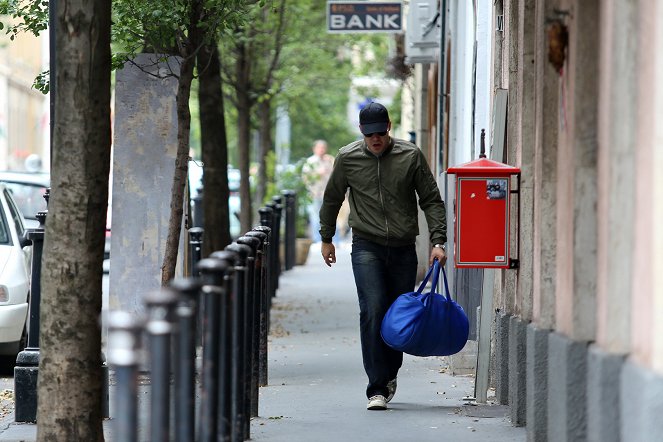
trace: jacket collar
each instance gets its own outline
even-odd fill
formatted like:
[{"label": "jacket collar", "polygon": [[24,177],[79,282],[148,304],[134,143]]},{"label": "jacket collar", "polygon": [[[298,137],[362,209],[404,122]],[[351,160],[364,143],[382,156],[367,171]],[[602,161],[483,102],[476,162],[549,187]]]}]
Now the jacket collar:
[{"label": "jacket collar", "polygon": [[389,139],[389,143],[385,149],[381,154],[377,155],[370,150],[367,145],[365,141],[366,140],[362,140],[362,149],[366,155],[370,156],[379,157],[377,158],[382,157],[388,154],[392,151],[395,144],[394,142],[394,138],[390,136]]}]

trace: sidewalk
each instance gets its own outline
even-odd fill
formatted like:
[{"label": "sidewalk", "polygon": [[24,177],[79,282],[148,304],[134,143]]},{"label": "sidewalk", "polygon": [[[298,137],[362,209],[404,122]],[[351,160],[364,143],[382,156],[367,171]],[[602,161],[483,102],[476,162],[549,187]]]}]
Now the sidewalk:
[{"label": "sidewalk", "polygon": [[303,441],[310,442],[374,440],[386,441],[526,441],[526,429],[513,427],[505,416],[509,410],[503,406],[470,406],[462,398],[473,395],[473,378],[448,376],[442,358],[417,358],[406,355],[398,380],[398,390],[387,411],[367,411],[365,398],[366,377],[362,364],[359,337],[359,313],[350,260],[349,246],[337,248],[337,264],[330,268],[325,266],[319,253],[319,245],[313,245],[307,264],[282,274],[278,295],[274,301],[272,313],[272,336],[269,351],[269,386],[261,389],[259,417],[252,422],[252,439],[258,441]]},{"label": "sidewalk", "polygon": [[[331,268],[325,266],[319,254],[319,245],[314,244],[306,265],[282,273],[277,296],[273,302],[269,357],[269,386],[260,389],[259,416],[251,421],[251,439],[256,441],[285,442],[320,442],[344,440],[349,442],[366,438],[388,442],[408,440],[424,441],[526,441],[526,429],[513,427],[507,417],[508,407],[493,405],[474,406],[466,404],[462,397],[473,395],[473,377],[454,377],[447,374],[443,358],[417,358],[406,355],[398,380],[398,390],[387,411],[367,411],[365,394],[366,377],[362,366],[358,324],[358,308],[350,260],[349,246],[337,247],[337,264]],[[0,418],[0,441],[35,441],[36,425],[13,423],[13,414]],[[112,420],[104,422],[106,441],[112,441]],[[141,440],[148,434],[143,414],[141,418]],[[111,411],[113,406],[113,392],[111,387]]]}]

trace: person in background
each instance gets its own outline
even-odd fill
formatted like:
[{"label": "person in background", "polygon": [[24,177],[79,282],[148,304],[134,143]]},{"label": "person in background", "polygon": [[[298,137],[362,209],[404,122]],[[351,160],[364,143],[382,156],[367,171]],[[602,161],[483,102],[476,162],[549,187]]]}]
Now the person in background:
[{"label": "person in background", "polygon": [[318,216],[323,199],[324,191],[332,171],[335,158],[327,153],[327,142],[323,140],[316,140],[312,146],[313,155],[307,158],[302,169],[304,181],[310,194],[312,201],[308,208],[311,236],[314,242],[320,242],[321,238],[319,232],[320,225]]},{"label": "person in background", "polygon": [[412,291],[416,282],[417,260],[415,241],[418,231],[417,197],[427,219],[431,249],[429,264],[436,258],[443,266],[446,261],[445,247],[446,239],[446,220],[445,207],[435,180],[423,154],[413,143],[390,137],[391,124],[387,110],[383,105],[373,102],[364,107],[359,113],[360,129],[364,137],[340,149],[325,191],[320,214],[321,253],[325,264],[329,266],[336,262],[335,247],[332,241],[335,232],[337,215],[349,188],[349,225],[352,230],[352,251],[351,258],[360,309],[360,332],[363,363],[368,379],[366,393],[368,410],[385,410],[396,391],[398,372],[402,364],[403,354],[387,346],[382,339],[380,332],[382,320],[389,307],[400,294]]}]

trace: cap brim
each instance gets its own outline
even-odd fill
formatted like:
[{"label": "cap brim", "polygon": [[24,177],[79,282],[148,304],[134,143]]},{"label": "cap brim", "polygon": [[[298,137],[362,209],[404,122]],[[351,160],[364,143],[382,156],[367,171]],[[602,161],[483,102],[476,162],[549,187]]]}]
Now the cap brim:
[{"label": "cap brim", "polygon": [[378,132],[386,132],[388,129],[388,122],[379,122],[375,123],[372,123],[361,125],[361,130],[362,134],[370,134]]}]

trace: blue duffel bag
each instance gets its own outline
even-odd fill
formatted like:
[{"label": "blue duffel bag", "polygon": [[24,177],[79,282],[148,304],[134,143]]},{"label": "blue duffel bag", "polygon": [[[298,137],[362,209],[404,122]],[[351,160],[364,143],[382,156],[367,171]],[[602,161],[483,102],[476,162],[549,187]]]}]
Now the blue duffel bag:
[{"label": "blue duffel bag", "polygon": [[[388,310],[381,325],[381,335],[386,344],[396,350],[416,356],[443,356],[455,354],[463,348],[468,338],[469,332],[469,322],[467,316],[461,306],[451,299],[448,288],[446,274],[442,267],[446,297],[437,293],[437,287],[440,269],[439,263],[436,258],[417,291],[401,294],[395,301]],[[433,275],[431,292],[421,294],[431,275]]]}]

